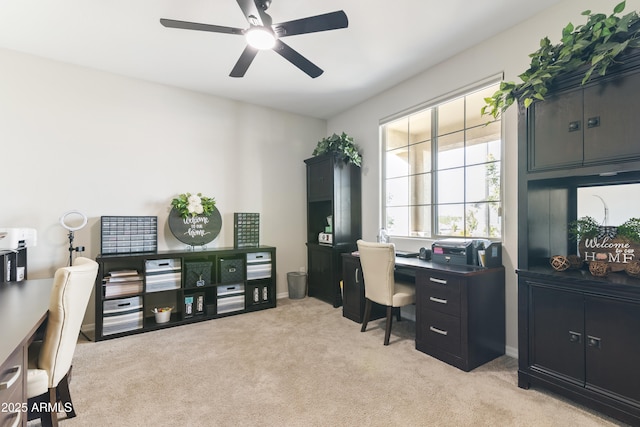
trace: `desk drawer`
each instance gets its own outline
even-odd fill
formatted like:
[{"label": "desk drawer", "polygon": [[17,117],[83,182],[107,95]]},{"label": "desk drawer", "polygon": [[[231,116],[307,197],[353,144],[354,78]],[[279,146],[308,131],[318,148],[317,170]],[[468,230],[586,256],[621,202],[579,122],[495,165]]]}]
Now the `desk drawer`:
[{"label": "desk drawer", "polygon": [[461,338],[461,325],[460,318],[431,310],[421,310],[421,318],[419,328],[416,332],[418,340],[424,343],[429,347],[435,347],[453,355],[460,356],[462,347]]},{"label": "desk drawer", "polygon": [[0,426],[11,425],[8,420],[14,420],[17,418],[11,414],[15,412],[20,412],[22,403],[26,402],[24,390],[24,381],[25,369],[23,355],[24,357],[24,346],[19,346],[0,368],[0,402],[6,404],[7,408],[2,408],[4,412],[0,412]]},{"label": "desk drawer", "polygon": [[417,298],[427,309],[434,310],[456,316],[460,316],[461,304],[461,295],[462,279],[452,276],[435,272],[420,272],[416,280],[417,292]]},{"label": "desk drawer", "polygon": [[460,290],[458,281],[445,286],[439,284],[425,283],[417,283],[417,298],[426,309],[448,314],[455,316],[460,316],[461,304]]}]

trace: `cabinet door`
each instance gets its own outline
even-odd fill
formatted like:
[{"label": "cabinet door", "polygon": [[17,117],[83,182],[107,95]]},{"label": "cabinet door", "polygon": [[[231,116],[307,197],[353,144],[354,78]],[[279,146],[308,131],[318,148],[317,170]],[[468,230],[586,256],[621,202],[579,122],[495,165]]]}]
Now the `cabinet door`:
[{"label": "cabinet door", "polygon": [[362,268],[361,270],[359,259],[348,257],[343,257],[343,316],[360,323],[362,320],[363,309],[362,309],[364,297]]},{"label": "cabinet door", "polygon": [[581,89],[563,93],[557,96],[550,96],[544,101],[535,103],[530,106],[529,117],[531,121],[529,133],[529,166],[530,171],[582,165],[583,159],[583,93]]},{"label": "cabinet door", "polygon": [[640,304],[601,298],[586,297],[586,324],[586,388],[599,389],[632,399],[640,406],[640,365],[637,360],[640,353]]},{"label": "cabinet door", "polygon": [[308,201],[327,200],[332,199],[333,195],[333,163],[331,158],[328,157],[320,161],[309,164],[307,170],[308,196]]},{"label": "cabinet door", "polygon": [[530,365],[549,374],[560,376],[564,379],[583,386],[585,375],[584,340],[584,300],[581,294],[567,292],[536,286],[530,286],[530,332],[529,339]]},{"label": "cabinet door", "polygon": [[584,163],[609,162],[617,160],[627,160],[640,157],[640,143],[638,139],[640,132],[640,122],[637,118],[637,113],[640,109],[640,98],[638,94],[640,90],[640,72],[622,77],[585,89],[584,94]]},{"label": "cabinet door", "polygon": [[339,287],[339,283],[335,269],[341,268],[341,264],[334,260],[334,253],[331,247],[325,247],[318,245],[308,245],[308,295],[330,303],[334,305],[334,307],[338,307],[342,304]]},{"label": "cabinet door", "polygon": [[[363,322],[365,302],[365,285],[361,266],[359,258],[351,257],[342,257],[343,286],[342,290],[343,304],[343,316],[359,323]],[[386,308],[372,301],[371,310],[369,320],[375,320],[386,316]]]}]

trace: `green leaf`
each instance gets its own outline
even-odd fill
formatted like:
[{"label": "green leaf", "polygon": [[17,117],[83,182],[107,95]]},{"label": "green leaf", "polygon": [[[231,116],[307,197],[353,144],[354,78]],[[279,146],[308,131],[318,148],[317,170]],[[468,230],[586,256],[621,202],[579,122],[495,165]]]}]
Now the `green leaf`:
[{"label": "green leaf", "polygon": [[606,54],[595,55],[591,60],[591,64],[594,65],[598,63],[604,59],[606,55]]},{"label": "green leaf", "polygon": [[533,100],[531,98],[527,98],[524,100],[524,104],[525,108],[527,108],[532,104]]},{"label": "green leaf", "polygon": [[569,23],[562,31],[563,36],[570,36],[574,29],[574,27],[572,23]]},{"label": "green leaf", "polygon": [[614,7],[614,13],[621,13],[625,8],[626,4],[626,0],[624,1],[623,1]]}]

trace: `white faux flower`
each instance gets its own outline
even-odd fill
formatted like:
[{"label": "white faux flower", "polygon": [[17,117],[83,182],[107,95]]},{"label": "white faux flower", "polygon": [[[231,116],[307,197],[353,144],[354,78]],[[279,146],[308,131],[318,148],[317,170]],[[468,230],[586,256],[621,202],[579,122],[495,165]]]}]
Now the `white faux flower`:
[{"label": "white faux flower", "polygon": [[202,204],[198,204],[194,206],[194,210],[196,214],[202,214],[204,211],[203,205]]},{"label": "white faux flower", "polygon": [[188,204],[191,205],[199,205],[202,203],[201,198],[197,195],[190,195],[188,198]]},{"label": "white faux flower", "polygon": [[196,207],[198,206],[197,204],[193,204],[189,203],[187,206],[187,209],[190,214],[196,213]]}]

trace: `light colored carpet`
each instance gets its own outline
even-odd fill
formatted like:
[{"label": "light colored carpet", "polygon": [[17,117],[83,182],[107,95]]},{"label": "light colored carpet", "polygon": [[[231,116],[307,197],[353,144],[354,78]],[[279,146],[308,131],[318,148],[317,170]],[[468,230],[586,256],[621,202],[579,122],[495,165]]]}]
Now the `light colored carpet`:
[{"label": "light colored carpet", "polygon": [[473,426],[603,426],[619,425],[610,419],[560,398],[535,389],[525,390],[517,388],[517,361],[506,355],[467,374],[414,349],[415,323],[410,321],[394,322],[390,346],[383,346],[384,320],[372,321],[366,333],[360,333],[360,325],[342,317],[342,311],[312,297],[298,300],[279,300],[276,308],[100,342],[80,342],[75,353],[71,392],[78,417],[61,421],[61,427],[94,426]]}]

